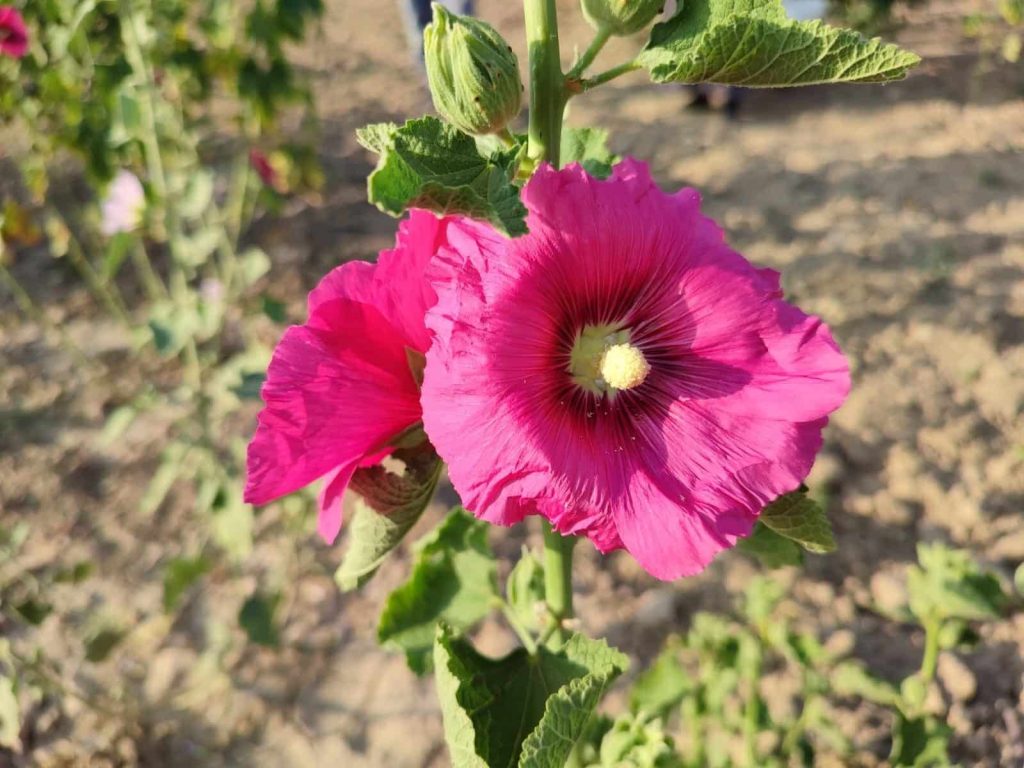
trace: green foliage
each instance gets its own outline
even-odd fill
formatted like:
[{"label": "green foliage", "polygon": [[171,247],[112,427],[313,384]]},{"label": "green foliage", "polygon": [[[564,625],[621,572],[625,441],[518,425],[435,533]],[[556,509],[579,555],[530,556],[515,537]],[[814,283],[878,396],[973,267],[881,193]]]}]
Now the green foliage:
[{"label": "green foliage", "polygon": [[210,570],[211,565],[202,555],[193,558],[185,557],[175,558],[169,562],[165,569],[163,591],[163,605],[165,611],[173,611],[178,605],[181,598],[189,588]]},{"label": "green foliage", "polygon": [[105,661],[116,647],[120,644],[126,634],[126,630],[122,627],[109,624],[102,624],[89,634],[85,642],[85,659],[96,664]]},{"label": "green foliage", "polygon": [[797,491],[785,495],[768,505],[763,511],[759,519],[761,523],[772,531],[799,544],[804,549],[813,553],[825,553],[834,551],[836,546],[829,522],[821,506],[802,491]]},{"label": "green foliage", "polygon": [[518,168],[520,150],[519,146],[482,155],[472,137],[433,117],[424,117],[398,126],[391,124],[375,124],[358,131],[359,141],[364,147],[380,155],[377,166],[368,179],[369,200],[383,211],[397,217],[412,207],[424,208],[439,214],[459,214],[487,221],[504,234],[514,236],[526,234],[526,210],[519,197],[519,189],[513,184]]},{"label": "green foliage", "polygon": [[611,175],[612,166],[619,159],[608,147],[609,133],[603,128],[572,128],[564,127],[561,140],[561,156],[563,164],[580,163],[593,177],[606,178]]},{"label": "green foliage", "polygon": [[760,521],[755,524],[750,536],[738,541],[736,547],[739,551],[755,557],[766,567],[771,569],[787,566],[793,566],[800,565],[803,561],[803,553],[800,547],[796,542],[777,533]]},{"label": "green foliage", "polygon": [[545,586],[543,564],[533,552],[524,547],[519,560],[513,568],[506,582],[506,597],[509,608],[519,625],[531,632],[538,633],[544,629],[544,592]]},{"label": "green foliage", "polygon": [[907,577],[909,607],[914,616],[924,624],[932,620],[944,621],[951,619],[978,620],[997,618],[1006,604],[1006,598],[997,578],[993,574],[983,572],[967,551],[950,549],[940,544],[920,543],[918,547],[919,566],[910,567]]},{"label": "green foliage", "polygon": [[754,87],[785,86],[846,82],[884,82],[902,78],[920,59],[915,55],[876,39],[868,41],[855,31],[829,27],[818,21],[798,22],[787,18],[780,0],[697,0],[684,3],[672,18],[655,26],[650,41],[637,60],[656,82],[717,83]]},{"label": "green foliage", "polygon": [[335,574],[335,580],[342,591],[352,590],[366,583],[419,519],[433,495],[442,467],[441,462],[430,448],[422,447],[415,449],[396,452],[395,457],[406,461],[406,474],[398,475],[380,466],[358,470],[353,477],[351,487],[364,498],[357,502],[355,512],[348,526],[348,545],[342,562]]},{"label": "green foliage", "polygon": [[606,686],[628,666],[627,658],[602,642],[573,635],[557,653],[541,646],[534,655],[522,648],[497,661],[480,655],[468,642],[454,636],[449,628],[440,627],[434,644],[434,662],[446,736],[454,768],[519,764],[520,768],[562,767],[576,742],[580,739]]},{"label": "green foliage", "polygon": [[405,652],[409,667],[419,675],[429,671],[437,624],[443,623],[459,631],[472,627],[494,608],[498,597],[496,566],[487,542],[488,524],[474,518],[464,510],[455,508],[438,527],[414,545],[416,555],[410,578],[388,597],[378,625],[378,639],[383,645]]},{"label": "green foliage", "polygon": [[245,632],[250,642],[267,647],[276,648],[280,642],[275,616],[280,599],[280,594],[265,594],[258,591],[245,600],[239,612],[238,619],[240,625]]}]

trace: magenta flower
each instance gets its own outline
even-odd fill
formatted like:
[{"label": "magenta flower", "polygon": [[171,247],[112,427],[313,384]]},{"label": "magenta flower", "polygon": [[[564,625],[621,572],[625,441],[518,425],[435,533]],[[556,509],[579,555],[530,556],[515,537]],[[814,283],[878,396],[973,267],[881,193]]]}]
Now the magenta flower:
[{"label": "magenta flower", "polygon": [[28,50],[28,36],[26,26],[22,16],[18,10],[9,6],[0,6],[0,55],[6,55],[13,58],[22,58]]},{"label": "magenta flower", "polygon": [[842,403],[849,389],[848,365],[823,322],[782,301],[777,272],[757,269],[725,244],[720,228],[699,213],[699,195],[689,188],[669,196],[656,188],[645,165],[627,159],[606,182],[593,179],[579,165],[558,171],[542,167],[524,189],[530,234],[507,240],[482,222],[454,222],[429,274],[439,299],[426,318],[433,337],[422,392],[425,427],[466,507],[487,521],[510,526],[529,514],[542,514],[563,534],[586,534],[602,552],[625,547],[654,577],[669,580],[701,571],[715,554],[749,533],[762,507],[777,497],[798,487],[811,468],[828,415]]},{"label": "magenta flower", "polygon": [[276,191],[281,191],[283,185],[277,172],[267,155],[258,149],[254,148],[250,150],[249,159],[250,165],[265,185]]},{"label": "magenta flower", "polygon": [[381,252],[376,264],[353,261],[331,271],[309,295],[307,324],[289,328],[275,350],[261,394],[265,403],[255,435],[248,449],[248,472],[245,500],[260,505],[326,477],[320,499],[319,534],[331,544],[341,529],[341,498],[355,469],[376,464],[394,448],[395,440],[421,422],[418,376],[429,341],[423,315],[436,296],[423,274],[429,259],[444,242],[448,221],[415,209],[399,229],[395,250]]}]

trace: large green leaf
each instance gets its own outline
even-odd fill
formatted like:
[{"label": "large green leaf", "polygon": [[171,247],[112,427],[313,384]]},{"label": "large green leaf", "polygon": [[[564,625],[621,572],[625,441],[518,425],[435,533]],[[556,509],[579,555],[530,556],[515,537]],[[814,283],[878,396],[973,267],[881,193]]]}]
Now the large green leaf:
[{"label": "large green leaf", "polygon": [[458,214],[487,221],[504,234],[515,237],[526,233],[526,209],[513,182],[517,172],[521,150],[520,146],[483,155],[474,139],[433,116],[407,121],[403,126],[388,124],[371,125],[357,132],[360,143],[380,156],[377,166],[368,179],[369,200],[384,212],[397,216],[414,207],[427,209],[439,214]]},{"label": "large green leaf", "polygon": [[382,644],[405,652],[410,667],[419,675],[429,670],[437,623],[443,622],[458,630],[468,629],[491,611],[498,597],[496,565],[487,541],[488,524],[477,520],[463,510],[455,508],[438,528],[415,544],[416,558],[410,579],[392,592],[387,600],[378,625],[378,638]]},{"label": "large green leaf", "polygon": [[997,618],[1006,604],[1006,596],[994,574],[983,572],[967,551],[950,548],[938,543],[933,544],[921,543],[917,547],[919,566],[910,567],[907,577],[907,586],[910,610],[921,622],[933,618],[943,619],[981,620]]},{"label": "large green leaf", "polygon": [[627,658],[604,643],[575,635],[558,652],[541,647],[534,656],[522,648],[497,661],[480,655],[466,640],[454,636],[449,627],[439,629],[434,647],[434,660],[445,732],[454,768],[512,767],[529,768],[561,768],[583,731],[607,685],[628,666]]},{"label": "large green leaf", "polygon": [[821,506],[802,491],[795,491],[779,498],[764,509],[759,519],[765,526],[780,535],[795,542],[808,551],[815,553],[827,553],[835,550],[836,546],[829,522]]},{"label": "large green leaf", "polygon": [[921,60],[917,55],[876,39],[868,40],[855,31],[830,27],[816,20],[803,22],[787,19],[780,0],[687,0],[673,17],[655,26],[648,44],[637,59],[656,82],[719,83],[757,87],[802,85],[844,82],[883,82],[900,79]]},{"label": "large green leaf", "polygon": [[440,473],[442,464],[432,450],[416,450],[395,453],[406,463],[406,474],[398,475],[379,466],[357,470],[352,480],[352,488],[363,497],[356,502],[355,512],[348,529],[348,545],[343,559],[335,574],[336,583],[344,591],[355,589],[370,579],[384,560],[395,548],[419,519],[433,495]]},{"label": "large green leaf", "polygon": [[739,540],[736,546],[737,550],[757,558],[764,566],[770,569],[801,564],[803,560],[803,554],[799,545],[792,540],[777,533],[763,523],[758,521],[749,537]]}]

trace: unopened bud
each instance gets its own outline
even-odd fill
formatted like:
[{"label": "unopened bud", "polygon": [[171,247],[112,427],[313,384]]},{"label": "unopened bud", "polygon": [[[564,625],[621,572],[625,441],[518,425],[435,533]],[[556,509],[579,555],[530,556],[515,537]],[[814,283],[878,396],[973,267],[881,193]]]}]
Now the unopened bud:
[{"label": "unopened bud", "polygon": [[664,0],[582,0],[582,10],[589,23],[597,29],[604,29],[614,36],[627,36],[643,29],[664,9]]},{"label": "unopened bud", "polygon": [[433,22],[424,30],[424,52],[428,79],[434,106],[443,117],[464,133],[479,135],[501,132],[520,111],[523,86],[520,78],[517,57],[498,32],[485,22],[451,13],[438,3],[433,3]]}]

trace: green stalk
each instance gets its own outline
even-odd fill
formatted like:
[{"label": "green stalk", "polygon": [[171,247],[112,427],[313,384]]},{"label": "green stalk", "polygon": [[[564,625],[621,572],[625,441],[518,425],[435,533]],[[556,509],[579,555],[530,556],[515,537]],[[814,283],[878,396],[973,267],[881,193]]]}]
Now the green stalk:
[{"label": "green stalk", "polygon": [[567,80],[580,78],[590,65],[591,65],[612,35],[609,29],[603,27],[598,30],[589,46],[579,58],[566,76]]},{"label": "green stalk", "polygon": [[590,90],[628,73],[640,69],[641,65],[633,59],[615,67],[609,69],[591,78],[579,80],[577,83],[570,84],[573,88],[573,93],[582,93]]},{"label": "green stalk", "polygon": [[550,638],[557,646],[565,641],[564,623],[573,617],[572,592],[572,555],[575,538],[570,536],[564,536],[556,531],[545,520],[544,525],[544,552],[545,600],[553,621],[553,629],[550,633]]},{"label": "green stalk", "polygon": [[941,627],[941,619],[930,618],[924,625],[925,633],[925,644],[920,673],[921,678],[926,685],[931,683],[935,676],[939,651],[939,638]]},{"label": "green stalk", "polygon": [[557,168],[560,164],[560,144],[563,114],[565,105],[564,80],[561,68],[556,6],[555,0],[524,0],[525,25],[528,48],[530,89],[529,104],[528,157],[536,163],[547,162]]}]

